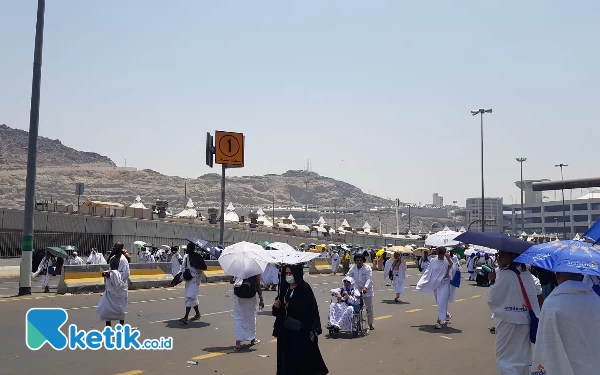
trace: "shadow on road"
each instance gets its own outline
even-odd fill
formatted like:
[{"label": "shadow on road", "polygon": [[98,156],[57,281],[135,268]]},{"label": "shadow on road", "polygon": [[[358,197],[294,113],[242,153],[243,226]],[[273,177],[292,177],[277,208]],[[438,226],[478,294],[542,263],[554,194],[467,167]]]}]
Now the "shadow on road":
[{"label": "shadow on road", "polygon": [[210,326],[210,323],[198,321],[189,322],[186,324],[182,323],[178,320],[177,319],[173,319],[166,322],[166,328],[177,328],[181,329],[198,328],[202,328]]},{"label": "shadow on road", "polygon": [[453,328],[448,326],[442,326],[444,327],[440,329],[436,329],[435,330],[434,325],[423,325],[419,326],[410,326],[413,328],[419,328],[420,331],[429,333],[446,334],[458,334],[462,333],[462,330]]},{"label": "shadow on road", "polygon": [[230,346],[224,347],[210,347],[202,349],[204,351],[208,353],[225,353],[229,354],[236,353],[244,353],[253,352],[257,350],[255,346],[247,345],[242,345],[241,349],[236,349],[234,345]]},{"label": "shadow on road", "polygon": [[398,305],[407,305],[411,303],[404,301],[399,300],[401,301],[396,302],[392,299],[393,300],[382,300],[381,302],[385,304]]}]

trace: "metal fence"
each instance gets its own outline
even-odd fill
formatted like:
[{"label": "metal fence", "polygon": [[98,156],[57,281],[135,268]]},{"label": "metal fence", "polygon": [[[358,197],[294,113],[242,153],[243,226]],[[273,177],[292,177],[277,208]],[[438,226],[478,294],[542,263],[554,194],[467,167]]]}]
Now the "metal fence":
[{"label": "metal fence", "polygon": [[[91,248],[96,248],[105,253],[109,250],[112,245],[112,236],[107,234],[73,233],[43,232],[36,232],[34,238],[34,250],[44,249],[48,247],[56,247],[64,245],[70,245],[78,247],[79,250],[78,255],[83,256],[88,256]],[[21,252],[23,233],[17,230],[0,230],[0,258],[21,258]]]}]

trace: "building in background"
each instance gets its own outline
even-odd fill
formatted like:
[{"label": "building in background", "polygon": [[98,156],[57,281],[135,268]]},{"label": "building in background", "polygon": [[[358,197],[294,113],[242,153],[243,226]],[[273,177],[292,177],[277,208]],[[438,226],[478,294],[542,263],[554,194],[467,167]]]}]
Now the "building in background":
[{"label": "building in background", "polygon": [[433,193],[433,206],[438,207],[442,207],[444,206],[443,201],[443,197],[438,195],[438,193]]},{"label": "building in background", "polygon": [[[533,191],[532,187],[533,183],[551,181],[547,179],[540,179],[538,180],[523,180],[523,186],[521,186],[521,181],[516,181],[515,184],[518,188],[524,190],[524,204],[534,204],[541,203],[543,199],[543,193],[545,192],[539,191]],[[520,204],[520,195],[517,199],[517,203]]]},{"label": "building in background", "polygon": [[468,198],[466,201],[466,209],[467,219],[466,221],[469,227],[468,230],[473,231],[481,231],[481,224],[482,216],[486,220],[485,225],[486,232],[502,232],[504,229],[504,213],[503,198],[487,198],[486,196],[484,207],[486,213],[482,213],[482,198]]},{"label": "building in background", "polygon": [[[589,193],[583,195],[577,199],[569,200],[565,200],[565,212],[563,218],[563,211],[562,200],[552,201],[529,203],[524,203],[524,231],[528,234],[536,233],[541,234],[550,234],[559,233],[561,238],[572,239],[577,233],[582,234],[596,221],[600,218],[600,189],[590,189]],[[507,233],[517,234],[521,233],[521,208],[520,203],[504,206],[504,232]],[[558,197],[560,200],[560,191]]]}]

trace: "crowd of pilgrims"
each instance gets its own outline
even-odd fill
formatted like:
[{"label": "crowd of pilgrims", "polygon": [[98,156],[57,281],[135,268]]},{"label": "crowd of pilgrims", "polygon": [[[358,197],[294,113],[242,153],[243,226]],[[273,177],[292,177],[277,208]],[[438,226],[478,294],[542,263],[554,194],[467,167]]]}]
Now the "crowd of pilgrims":
[{"label": "crowd of pilgrims", "polygon": [[[600,361],[594,341],[600,333],[600,281],[599,277],[565,273],[554,273],[514,262],[517,254],[501,251],[496,254],[472,253],[462,260],[466,265],[469,281],[476,281],[477,285],[488,286],[487,301],[495,325],[489,329],[495,334],[497,368],[501,375],[588,375],[600,373]],[[233,316],[236,350],[259,344],[260,340],[256,337],[256,321],[257,307],[264,307],[263,289],[278,291],[272,305],[272,313],[275,318],[273,334],[277,339],[277,375],[321,375],[329,372],[318,347],[318,338],[323,332],[316,299],[311,287],[303,278],[303,265],[269,265],[262,274],[246,279],[233,278]],[[327,327],[330,331],[351,331],[353,306],[361,302],[366,312],[368,331],[374,330],[374,291],[373,268],[381,269],[376,261],[373,267],[367,263],[368,259],[376,260],[375,254],[361,249],[350,251],[323,253],[323,257],[331,257],[333,272],[344,274],[339,287],[330,290],[332,300],[329,307]],[[450,306],[461,283],[461,258],[456,252],[439,246],[416,258],[417,268],[421,275],[416,287],[418,291],[432,293],[437,305],[434,328],[442,331],[452,318]],[[112,320],[124,324],[128,293],[129,264],[131,258],[121,243],[116,243],[106,257],[93,248],[86,264],[108,264],[109,270],[102,273],[105,280],[105,289],[97,306],[97,316],[109,326]],[[200,319],[198,294],[207,255],[197,252],[194,243],[189,243],[182,257],[179,247],[157,254],[149,254],[155,260],[172,262],[173,284],[184,283],[185,315],[179,320],[183,325]],[[396,251],[389,259],[383,254],[383,282],[394,287],[395,302],[399,302],[404,292],[408,258]],[[47,293],[49,271],[57,262],[48,251],[33,276],[42,275],[42,285]],[[67,260],[68,264],[83,265],[83,260],[74,251]],[[149,262],[148,254],[144,253],[139,258]],[[189,317],[192,308],[195,314]]]}]

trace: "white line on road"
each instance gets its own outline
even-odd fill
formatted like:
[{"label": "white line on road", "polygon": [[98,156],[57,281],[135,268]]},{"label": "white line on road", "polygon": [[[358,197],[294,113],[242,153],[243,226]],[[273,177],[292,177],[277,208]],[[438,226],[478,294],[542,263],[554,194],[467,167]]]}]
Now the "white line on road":
[{"label": "white line on road", "polygon": [[439,337],[444,338],[450,340],[452,339],[452,338],[445,336],[441,336]]}]

